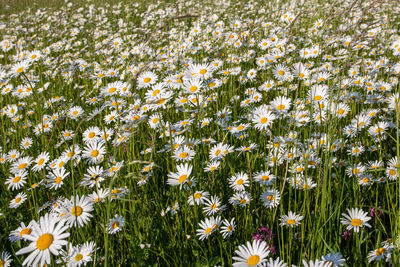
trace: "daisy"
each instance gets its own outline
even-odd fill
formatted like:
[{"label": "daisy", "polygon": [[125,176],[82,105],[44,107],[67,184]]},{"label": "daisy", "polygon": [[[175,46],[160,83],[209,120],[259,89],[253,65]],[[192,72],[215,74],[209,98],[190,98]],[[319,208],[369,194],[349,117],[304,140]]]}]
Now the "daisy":
[{"label": "daisy", "polygon": [[280,202],[280,193],[278,190],[271,188],[267,188],[267,189],[263,191],[260,197],[261,200],[264,206],[268,208],[274,208],[278,206]]},{"label": "daisy", "polygon": [[173,156],[172,156],[175,160],[180,161],[189,161],[193,159],[195,155],[196,154],[194,150],[191,149],[187,146],[185,145],[175,150]]},{"label": "daisy", "polygon": [[149,87],[153,85],[157,82],[158,78],[156,74],[152,72],[148,71],[141,73],[140,75],[137,79],[138,84],[138,88],[145,88]]},{"label": "daisy", "polygon": [[206,64],[190,64],[185,72],[185,77],[189,79],[194,78],[201,78],[205,80],[211,77],[214,70],[210,65]]},{"label": "daisy", "polygon": [[11,166],[11,172],[13,173],[17,173],[21,171],[28,170],[28,168],[32,162],[32,158],[28,156],[26,157],[20,158],[14,162]]},{"label": "daisy", "polygon": [[32,138],[28,137],[24,137],[26,138],[23,138],[20,144],[20,148],[23,149],[28,149],[30,146],[31,148],[31,146],[33,142]]},{"label": "daisy", "polygon": [[28,174],[27,171],[21,171],[9,177],[5,182],[6,185],[8,185],[8,189],[15,190],[15,189],[19,189],[24,186],[25,182],[26,184],[26,179]]},{"label": "daisy", "polygon": [[281,82],[286,81],[289,77],[290,76],[290,72],[289,68],[284,65],[280,64],[279,64],[275,66],[273,70],[274,77],[279,81]]},{"label": "daisy", "polygon": [[234,267],[260,266],[262,266],[267,260],[270,251],[269,251],[267,243],[265,241],[253,240],[252,244],[248,241],[246,245],[242,245],[234,252],[239,256],[234,256],[232,259],[236,261],[233,264]]},{"label": "daisy", "polygon": [[216,220],[214,217],[209,217],[211,218],[205,218],[205,220],[202,220],[199,224],[200,229],[198,229],[196,230],[197,234],[196,234],[199,238],[200,242],[201,241],[208,238],[218,227],[219,225],[219,218],[218,216]]},{"label": "daisy", "polygon": [[20,226],[15,230],[11,231],[10,236],[9,234],[9,239],[12,243],[25,238],[24,237],[25,235],[29,235],[32,231],[33,229],[32,225],[36,222],[32,220],[26,227],[25,223],[21,222]]},{"label": "daisy", "polygon": [[287,264],[285,263],[278,257],[276,260],[274,260],[271,258],[270,257],[268,261],[267,261],[265,266],[268,267],[287,267]]},{"label": "daisy", "polygon": [[346,261],[343,257],[340,252],[336,252],[338,253],[330,253],[324,256],[322,256],[322,260],[325,262],[330,264],[329,266],[335,267],[336,266],[343,266],[343,265]]},{"label": "daisy", "polygon": [[310,71],[306,68],[307,67],[300,62],[293,65],[293,75],[299,79],[301,80],[310,78],[309,77],[310,73]]},{"label": "daisy", "polygon": [[199,93],[202,89],[203,87],[203,83],[201,79],[199,78],[193,78],[184,82],[184,91],[189,94],[195,94]]},{"label": "daisy", "polygon": [[14,77],[19,75],[27,71],[29,68],[31,64],[32,63],[28,60],[24,60],[16,63],[12,67],[10,71],[11,76]]},{"label": "daisy", "polygon": [[119,93],[121,90],[121,82],[118,82],[118,81],[109,84],[101,90],[101,95],[105,96],[113,96],[119,94]]},{"label": "daisy", "polygon": [[231,236],[236,229],[236,227],[235,218],[233,218],[229,221],[226,219],[222,221],[221,231],[220,231],[224,239]]},{"label": "daisy", "polygon": [[74,106],[70,108],[67,114],[68,117],[73,120],[76,120],[83,115],[84,111],[83,110],[80,106]]},{"label": "daisy", "polygon": [[202,191],[196,191],[192,196],[191,194],[188,198],[188,201],[189,205],[194,206],[196,202],[196,205],[200,205],[204,204],[206,199],[208,198],[209,194],[208,192]]},{"label": "daisy", "polygon": [[225,209],[225,205],[221,205],[221,202],[219,197],[215,195],[210,198],[211,199],[206,199],[204,205],[205,203],[205,208],[204,206],[203,210],[206,214],[207,215],[212,215],[216,213],[218,213],[224,210]]},{"label": "daisy", "polygon": [[16,208],[20,206],[20,205],[24,203],[27,198],[27,195],[24,193],[20,193],[16,195],[14,199],[10,201],[9,206],[11,208]]},{"label": "daisy", "polygon": [[65,259],[68,263],[67,266],[72,266],[72,267],[84,265],[85,267],[87,263],[92,261],[92,259],[91,255],[93,254],[94,250],[93,245],[89,245],[88,241],[87,243],[73,247],[74,246],[70,246],[69,253]]},{"label": "daisy", "polygon": [[40,51],[35,50],[35,51],[30,52],[27,56],[27,59],[31,62],[35,62],[41,59],[42,56]]},{"label": "daisy", "polygon": [[229,181],[231,188],[232,188],[236,191],[241,191],[245,190],[245,186],[246,188],[249,184],[249,179],[247,174],[243,172],[242,172],[235,174],[235,176],[232,176]]},{"label": "daisy", "polygon": [[370,252],[369,253],[367,257],[368,257],[368,262],[377,261],[384,259],[391,254],[392,247],[386,245]]},{"label": "daisy", "polygon": [[110,111],[112,112],[108,114],[104,117],[104,122],[107,126],[108,125],[113,122],[116,122],[119,117],[119,114],[117,110],[112,110],[114,111]]},{"label": "daisy", "polygon": [[303,219],[303,216],[299,215],[296,214],[291,211],[289,211],[288,215],[282,215],[280,219],[281,222],[280,225],[285,226],[289,226],[293,228],[295,226],[297,226],[301,224],[301,220]]},{"label": "daisy", "polygon": [[269,171],[260,171],[254,175],[254,180],[261,184],[262,185],[268,185],[266,186],[272,185],[275,181],[275,175],[271,174],[271,172]]},{"label": "daisy", "polygon": [[105,142],[103,140],[101,141],[88,143],[85,147],[85,148],[82,155],[83,158],[87,159],[89,163],[96,164],[102,162],[104,158],[104,156],[106,152],[105,145],[104,147]]},{"label": "daisy", "polygon": [[72,196],[70,200],[67,199],[60,204],[60,208],[59,213],[61,219],[66,221],[66,223],[69,227],[76,226],[81,227],[87,224],[92,216],[90,213],[93,209],[93,204],[91,200],[87,197],[83,196],[82,197],[76,196]]},{"label": "daisy", "polygon": [[346,117],[349,112],[350,112],[350,108],[347,104],[339,102],[340,103],[336,103],[333,109],[333,115],[339,118],[342,118]]},{"label": "daisy", "polygon": [[123,225],[124,227],[125,221],[124,217],[119,215],[115,215],[115,218],[110,219],[107,227],[109,235],[110,234],[114,234],[122,230]]},{"label": "daisy", "polygon": [[178,185],[182,186],[185,183],[187,183],[189,177],[192,171],[193,167],[187,163],[183,164],[181,164],[176,166],[177,168],[177,172],[168,174],[169,179],[167,181],[168,184],[172,186],[176,186]]},{"label": "daisy", "polygon": [[244,191],[238,191],[240,192],[236,192],[229,200],[229,202],[233,205],[237,205],[241,207],[243,207],[249,204],[251,200],[250,194],[248,192]]},{"label": "daisy", "polygon": [[205,172],[213,172],[219,168],[221,162],[219,161],[211,161],[211,163],[210,161],[204,169]]},{"label": "daisy", "polygon": [[344,225],[347,225],[346,230],[354,230],[354,232],[359,232],[360,228],[364,226],[371,227],[367,222],[372,218],[367,216],[367,212],[364,212],[363,210],[355,208],[351,208],[353,209],[347,209],[348,214],[344,213],[342,213],[341,223]]},{"label": "daisy", "polygon": [[102,133],[100,129],[99,128],[95,126],[91,126],[83,132],[82,136],[85,143],[95,142],[101,139],[101,133]]},{"label": "daisy", "polygon": [[302,261],[303,267],[330,267],[333,265],[329,262],[321,261],[322,260],[316,259],[315,261],[309,260],[307,263],[307,261],[303,259]]},{"label": "daisy", "polygon": [[3,251],[0,256],[0,266],[3,267],[8,267],[10,266],[12,261],[14,260],[12,259],[11,258],[11,254],[6,251]]},{"label": "daisy", "polygon": [[308,98],[311,102],[318,103],[324,101],[329,97],[328,86],[324,85],[317,85],[312,87],[308,94]]},{"label": "daisy", "polygon": [[268,127],[272,124],[275,119],[275,116],[269,109],[266,105],[263,105],[258,107],[253,111],[252,116],[252,121],[255,125],[255,128],[261,131],[268,129]]},{"label": "daisy", "polygon": [[66,172],[65,168],[61,167],[63,168],[56,169],[52,169],[51,172],[46,175],[46,179],[47,178],[45,181],[47,182],[46,187],[48,188],[57,190],[59,188],[63,185],[63,181],[69,174],[69,172]]},{"label": "daisy", "polygon": [[211,161],[217,161],[221,159],[229,153],[233,152],[234,148],[226,144],[220,143],[212,147],[209,153],[209,156]]},{"label": "daisy", "polygon": [[31,233],[24,238],[32,242],[28,247],[23,248],[16,252],[16,255],[19,255],[27,253],[32,253],[23,261],[22,265],[24,266],[28,265],[33,266],[40,264],[42,266],[45,264],[51,264],[51,254],[56,256],[59,255],[60,249],[68,243],[66,239],[71,235],[65,231],[69,228],[64,225],[64,221],[60,221],[53,215],[48,213],[41,217],[40,218],[39,223],[34,223],[32,226],[33,229]]},{"label": "daisy", "polygon": [[109,195],[109,190],[108,188],[104,189],[100,188],[90,194],[89,197],[93,202],[94,203],[100,203],[105,201],[105,200]]},{"label": "daisy", "polygon": [[42,152],[42,153],[38,155],[36,159],[34,161],[35,165],[32,167],[32,171],[38,172],[45,168],[47,161],[48,163],[49,157],[49,153],[47,152]]},{"label": "daisy", "polygon": [[273,108],[274,108],[278,114],[286,114],[290,108],[291,106],[291,99],[283,96],[279,96],[271,102],[272,109]]},{"label": "daisy", "polygon": [[102,166],[91,166],[87,168],[87,173],[85,173],[83,178],[81,182],[79,183],[83,186],[87,186],[91,188],[92,188],[97,185],[97,186],[100,185],[101,182],[104,181],[104,170]]}]

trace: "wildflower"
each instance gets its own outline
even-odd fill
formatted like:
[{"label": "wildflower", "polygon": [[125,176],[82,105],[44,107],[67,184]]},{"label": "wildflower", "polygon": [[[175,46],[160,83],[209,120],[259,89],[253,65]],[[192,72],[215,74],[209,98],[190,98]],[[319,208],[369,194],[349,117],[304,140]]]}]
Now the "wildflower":
[{"label": "wildflower", "polygon": [[236,227],[235,218],[233,218],[229,221],[226,219],[222,221],[223,226],[221,226],[221,233],[224,239],[231,236],[236,229]]},{"label": "wildflower", "polygon": [[303,216],[299,215],[296,214],[291,211],[289,211],[288,215],[282,215],[281,220],[280,218],[281,222],[280,226],[281,225],[288,226],[292,227],[300,225],[300,222],[303,218]]},{"label": "wildflower", "polygon": [[109,220],[109,223],[107,227],[108,231],[108,233],[113,234],[114,234],[122,230],[123,225],[124,227],[125,221],[124,217],[119,215],[115,215],[115,217]]},{"label": "wildflower", "polygon": [[66,239],[71,235],[65,231],[69,228],[63,224],[66,222],[60,221],[53,215],[48,213],[41,217],[40,218],[39,223],[34,223],[32,226],[33,230],[30,234],[25,236],[25,240],[26,239],[32,242],[28,247],[23,248],[16,252],[16,255],[31,253],[22,263],[23,266],[29,265],[33,265],[35,266],[39,264],[42,266],[45,264],[51,264],[51,254],[56,256],[60,254],[60,249],[68,243]]},{"label": "wildflower", "polygon": [[20,193],[16,195],[14,199],[10,201],[9,206],[11,208],[16,208],[20,206],[20,205],[24,203],[27,198],[27,195],[24,193]]},{"label": "wildflower", "polygon": [[61,203],[59,213],[61,219],[66,221],[66,223],[69,227],[76,226],[81,227],[87,224],[92,216],[90,213],[93,209],[93,204],[88,197],[82,196],[83,197],[76,196],[72,196],[70,200],[67,199]]},{"label": "wildflower", "polygon": [[372,226],[367,223],[371,218],[367,216],[367,212],[362,211],[361,209],[353,208],[351,209],[347,209],[348,214],[344,213],[342,213],[341,223],[344,225],[347,225],[346,229],[349,230],[354,230],[354,232],[359,232],[360,228],[364,226],[370,227]]},{"label": "wildflower", "polygon": [[233,266],[237,267],[254,266],[262,266],[267,260],[269,253],[268,247],[266,242],[262,241],[253,240],[253,243],[248,242],[244,245],[239,246],[239,248],[234,252],[239,256],[234,256],[233,259],[234,261]]},{"label": "wildflower", "polygon": [[168,174],[169,179],[168,179],[167,183],[172,186],[180,185],[181,186],[185,183],[187,183],[187,181],[192,171],[193,167],[187,163],[183,164],[181,164],[176,166],[178,171],[176,173],[172,173]]}]

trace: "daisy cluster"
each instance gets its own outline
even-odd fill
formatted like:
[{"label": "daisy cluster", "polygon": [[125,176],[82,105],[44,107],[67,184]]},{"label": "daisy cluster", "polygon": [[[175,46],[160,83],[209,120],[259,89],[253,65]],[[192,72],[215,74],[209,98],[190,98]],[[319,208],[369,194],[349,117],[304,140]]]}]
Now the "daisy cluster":
[{"label": "daisy cluster", "polygon": [[64,265],[74,266],[107,264],[125,266],[133,263],[189,266],[193,261],[201,265],[266,266],[341,266],[345,263],[356,266],[380,260],[399,265],[400,225],[400,188],[399,184],[400,152],[400,90],[398,77],[400,73],[400,7],[396,1],[313,1],[241,1],[222,0],[217,2],[177,1],[173,3],[120,3],[116,5],[83,3],[79,6],[67,1],[57,10],[42,8],[0,16],[0,185],[3,193],[0,198],[2,236],[0,266],[10,266],[12,260],[26,266]]}]

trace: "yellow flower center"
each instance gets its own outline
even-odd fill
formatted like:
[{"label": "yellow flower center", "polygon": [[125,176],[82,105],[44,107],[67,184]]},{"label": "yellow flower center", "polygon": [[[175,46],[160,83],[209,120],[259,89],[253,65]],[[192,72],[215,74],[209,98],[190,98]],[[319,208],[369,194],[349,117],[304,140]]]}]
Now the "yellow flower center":
[{"label": "yellow flower center", "polygon": [[265,117],[264,117],[259,121],[263,124],[267,123],[268,119]]},{"label": "yellow flower center", "polygon": [[210,227],[206,229],[205,232],[207,235],[211,233],[212,229]]},{"label": "yellow flower center", "polygon": [[147,77],[145,78],[144,78],[143,82],[146,83],[147,83],[151,82],[151,78]]},{"label": "yellow flower center", "polygon": [[116,221],[112,224],[112,228],[115,229],[117,229],[119,227],[119,223],[120,222]]},{"label": "yellow flower center", "polygon": [[195,193],[194,196],[195,199],[198,199],[202,197],[202,194],[200,193]]},{"label": "yellow flower center", "polygon": [[376,255],[379,256],[385,253],[386,249],[384,248],[379,248],[378,250],[377,248]]},{"label": "yellow flower center", "polygon": [[57,184],[60,184],[62,180],[62,177],[57,177],[55,180],[56,185]]},{"label": "yellow flower center", "polygon": [[202,75],[203,75],[208,71],[205,69],[201,69],[199,73]]},{"label": "yellow flower center", "polygon": [[32,231],[32,230],[28,228],[24,228],[26,229],[21,230],[19,234],[20,238],[21,237],[24,235],[29,235]]},{"label": "yellow flower center", "polygon": [[157,89],[155,90],[154,90],[152,95],[155,96],[161,92],[159,91],[161,90]]},{"label": "yellow flower center", "polygon": [[21,179],[21,176],[16,176],[18,177],[13,178],[12,182],[14,183],[18,183]]},{"label": "yellow flower center", "polygon": [[183,153],[180,153],[179,157],[182,158],[186,158],[188,155],[189,154],[185,152],[181,152]]},{"label": "yellow flower center", "polygon": [[42,251],[48,249],[51,245],[52,244],[54,239],[53,235],[49,233],[46,233],[42,235],[37,239],[36,244],[37,249],[42,250]]},{"label": "yellow flower center", "polygon": [[192,92],[196,92],[198,88],[197,86],[191,86],[189,90]]},{"label": "yellow flower center", "polygon": [[286,73],[282,70],[279,70],[278,73],[281,77],[282,76]]},{"label": "yellow flower center", "polygon": [[82,254],[77,254],[75,257],[75,261],[78,262],[82,260],[83,256]]},{"label": "yellow flower center", "polygon": [[27,163],[23,163],[19,165],[18,168],[19,169],[23,169],[27,167]]},{"label": "yellow flower center", "polygon": [[19,196],[16,200],[15,198],[15,203],[19,203],[21,200],[21,198]]},{"label": "yellow flower center", "polygon": [[253,255],[249,257],[247,261],[247,264],[250,266],[255,266],[259,263],[260,259],[260,256],[257,255]]},{"label": "yellow flower center", "polygon": [[355,226],[359,226],[363,223],[362,222],[361,220],[356,218],[357,219],[352,219],[350,223],[351,223],[351,225]]},{"label": "yellow flower center", "polygon": [[295,223],[296,221],[293,219],[289,219],[288,221],[287,219],[287,224],[291,225]]},{"label": "yellow flower center", "polygon": [[238,185],[242,185],[244,183],[243,179],[239,179],[237,182]]},{"label": "yellow flower center", "polygon": [[93,157],[97,157],[99,154],[100,153],[96,150],[94,150],[91,152],[91,156]]},{"label": "yellow flower center", "polygon": [[184,183],[186,181],[187,177],[187,175],[183,174],[185,175],[181,175],[179,178],[179,183]]},{"label": "yellow flower center", "polygon": [[25,68],[21,67],[17,69],[17,73],[21,73],[24,69]]},{"label": "yellow flower center", "polygon": [[281,104],[282,105],[278,105],[277,108],[278,110],[282,110],[285,109],[285,105]]},{"label": "yellow flower center", "polygon": [[260,178],[264,181],[268,181],[269,180],[269,176],[265,175]]},{"label": "yellow flower center", "polygon": [[74,215],[76,217],[80,216],[83,212],[83,209],[79,206],[74,206],[71,211],[72,215]]}]

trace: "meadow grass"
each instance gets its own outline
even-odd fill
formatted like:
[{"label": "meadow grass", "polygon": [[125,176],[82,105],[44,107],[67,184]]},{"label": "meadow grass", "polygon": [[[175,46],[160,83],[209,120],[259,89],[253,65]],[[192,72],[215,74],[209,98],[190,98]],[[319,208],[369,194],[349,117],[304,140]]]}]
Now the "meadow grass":
[{"label": "meadow grass", "polygon": [[[398,180],[400,163],[399,119],[400,25],[400,7],[397,1],[265,1],[161,1],[48,1],[0,1],[1,11],[0,102],[1,106],[0,147],[0,227],[0,266],[41,265],[96,266],[287,266],[364,266],[368,264],[399,266],[400,224],[400,184]],[[41,255],[27,255],[29,243]]]}]

